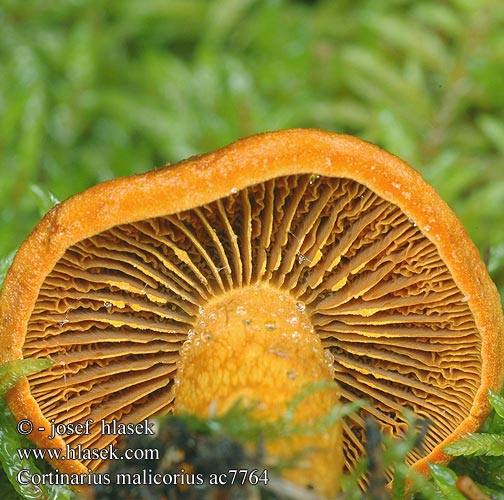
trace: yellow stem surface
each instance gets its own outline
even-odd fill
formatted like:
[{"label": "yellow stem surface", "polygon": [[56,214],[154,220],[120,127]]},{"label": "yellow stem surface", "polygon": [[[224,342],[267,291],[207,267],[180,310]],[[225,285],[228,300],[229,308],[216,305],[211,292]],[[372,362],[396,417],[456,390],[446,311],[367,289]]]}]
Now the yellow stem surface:
[{"label": "yellow stem surface", "polygon": [[[284,416],[289,403],[305,388],[311,384],[333,380],[332,366],[312,325],[302,303],[296,303],[290,296],[279,290],[262,285],[233,290],[209,302],[200,312],[199,318],[183,348],[176,383],[175,412],[191,412],[202,417],[224,414],[238,399],[245,405],[253,405],[253,416],[271,423]],[[265,443],[267,457],[286,459],[299,455],[296,467],[286,470],[284,476],[303,486],[311,486],[321,495],[332,497],[338,492],[343,460],[341,423],[326,426],[314,425],[313,432],[276,438]],[[303,424],[318,421],[339,402],[339,390],[329,383],[327,388],[313,391],[296,407],[293,422]]]}]

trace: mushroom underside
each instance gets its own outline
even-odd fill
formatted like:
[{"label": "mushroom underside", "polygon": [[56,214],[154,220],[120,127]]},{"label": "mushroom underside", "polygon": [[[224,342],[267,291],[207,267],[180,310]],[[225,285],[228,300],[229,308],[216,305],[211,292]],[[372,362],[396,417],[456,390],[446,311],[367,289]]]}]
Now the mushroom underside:
[{"label": "mushroom underside", "polygon": [[[467,417],[481,382],[481,340],[466,297],[458,287],[435,245],[399,207],[385,200],[357,181],[306,174],[280,177],[233,192],[229,196],[190,210],[119,225],[71,245],[45,278],[28,324],[22,356],[53,359],[53,367],[28,377],[31,392],[46,419],[61,422],[107,421],[134,422],[172,410],[180,351],[206,303],[235,289],[266,286],[288,296],[307,314],[327,354],[333,358],[334,378],[341,388],[341,401],[368,400],[369,406],[343,424],[346,467],[351,470],[364,452],[364,418],[370,413],[387,433],[402,434],[408,425],[402,411],[407,408],[431,422],[422,451],[415,449],[407,457],[410,464],[427,455]],[[68,445],[100,448],[117,441],[117,435],[102,435],[97,424],[89,433],[64,437]],[[87,460],[84,465],[94,470],[100,465],[100,458]]]}]

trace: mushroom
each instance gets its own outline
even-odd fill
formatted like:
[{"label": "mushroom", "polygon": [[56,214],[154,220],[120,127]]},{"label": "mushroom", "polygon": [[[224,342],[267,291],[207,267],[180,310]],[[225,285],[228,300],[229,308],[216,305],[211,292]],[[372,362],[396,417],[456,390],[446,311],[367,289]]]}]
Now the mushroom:
[{"label": "mushroom", "polygon": [[[117,441],[117,435],[100,434],[99,422],[135,423],[168,411],[222,412],[238,398],[257,403],[260,418],[278,418],[290,397],[308,383],[335,380],[339,388],[315,392],[299,409],[300,422],[325,413],[339,401],[368,400],[367,409],[342,424],[345,467],[350,470],[364,453],[364,419],[371,414],[385,432],[401,435],[407,424],[402,414],[406,407],[431,421],[422,452],[414,449],[407,460],[414,469],[426,474],[428,461],[447,462],[442,446],[479,427],[490,411],[487,389],[499,390],[503,381],[504,323],[499,296],[472,242],[456,216],[417,172],[395,156],[359,139],[321,131],[300,129],[263,134],[244,139],[217,151],[141,175],[104,182],[53,207],[21,246],[8,273],[0,301],[0,362],[29,357],[50,358],[54,366],[21,380],[8,394],[8,403],[16,419],[30,418],[35,428],[30,437],[38,446],[102,448]],[[319,493],[333,496],[339,485],[340,427],[335,425],[311,441],[317,449],[304,474],[292,473],[302,485],[311,480]],[[49,423],[80,423],[94,419],[89,433],[65,435],[48,440]],[[96,471],[101,459],[54,461],[53,465],[66,472]],[[304,439],[283,446],[298,450],[310,444]],[[282,442],[270,446],[282,456]]]}]

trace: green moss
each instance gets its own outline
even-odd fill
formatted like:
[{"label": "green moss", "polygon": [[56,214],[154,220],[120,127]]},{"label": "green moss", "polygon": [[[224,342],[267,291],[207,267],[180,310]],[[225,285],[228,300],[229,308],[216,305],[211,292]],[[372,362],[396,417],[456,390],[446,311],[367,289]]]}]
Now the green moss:
[{"label": "green moss", "polygon": [[[501,159],[504,149],[504,5],[498,0],[455,0],[450,2],[399,0],[385,2],[342,0],[237,0],[103,1],[41,2],[37,0],[5,0],[0,13],[0,215],[0,274],[4,273],[13,252],[52,204],[103,180],[142,171],[222,146],[246,134],[289,127],[316,127],[353,134],[376,143],[407,160],[421,172],[456,211],[488,263],[499,290],[504,298],[504,167]],[[503,485],[482,475],[480,479],[502,496]],[[469,470],[493,470],[472,457]],[[496,470],[504,470],[504,463],[497,461]]]}]

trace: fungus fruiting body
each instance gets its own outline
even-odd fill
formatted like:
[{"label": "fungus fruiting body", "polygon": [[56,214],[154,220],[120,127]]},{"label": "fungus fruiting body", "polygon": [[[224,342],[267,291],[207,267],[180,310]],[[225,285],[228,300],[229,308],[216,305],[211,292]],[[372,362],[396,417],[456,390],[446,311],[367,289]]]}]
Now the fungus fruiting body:
[{"label": "fungus fruiting body", "polygon": [[[237,402],[252,406],[256,418],[271,422],[281,420],[291,402],[310,385],[334,380],[331,360],[325,354],[321,342],[303,309],[303,305],[277,289],[256,284],[228,292],[209,302],[199,313],[199,317],[182,349],[181,360],[175,380],[174,411],[206,416],[213,413],[222,414]],[[266,454],[287,459],[299,453],[304,466],[286,472],[286,476],[304,485],[316,485],[320,493],[331,497],[338,490],[340,473],[343,465],[341,424],[335,424],[312,434],[266,440]],[[318,390],[303,400],[295,410],[295,420],[300,424],[324,418],[338,402],[340,392],[330,385],[323,390]]]},{"label": "fungus fruiting body", "polygon": [[[52,209],[22,245],[6,278],[0,304],[1,321],[0,362],[29,357],[51,358],[54,366],[21,380],[7,397],[15,418],[30,418],[36,428],[49,428],[49,421],[69,423],[110,421],[135,422],[169,411],[222,411],[238,397],[257,404],[260,418],[273,418],[305,383],[336,380],[338,389],[320,391],[300,411],[300,420],[326,411],[339,401],[367,400],[366,408],[343,424],[344,466],[350,470],[364,452],[363,431],[365,415],[373,416],[385,432],[401,434],[407,424],[402,415],[405,407],[431,422],[422,453],[415,449],[408,458],[410,465],[425,473],[427,461],[447,461],[441,447],[465,433],[477,429],[489,412],[487,389],[499,390],[503,382],[504,324],[498,295],[475,248],[455,215],[416,171],[391,154],[358,139],[315,130],[290,130],[249,137],[215,152],[144,174],[105,182],[71,198]],[[338,454],[324,471],[325,458],[339,448],[341,430],[337,424],[317,439],[319,456],[307,465],[319,491],[330,496],[338,489]],[[50,441],[47,432],[35,432],[30,436],[38,446],[64,448],[66,444],[100,448],[116,441],[117,436],[100,434],[98,424],[86,435],[62,436]],[[100,467],[99,460],[55,460],[58,469],[79,472]],[[301,441],[291,447],[309,446]]]}]

